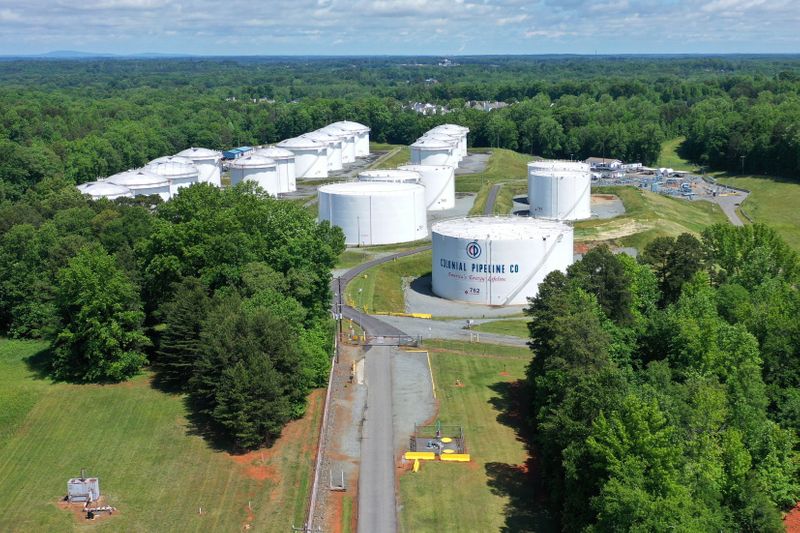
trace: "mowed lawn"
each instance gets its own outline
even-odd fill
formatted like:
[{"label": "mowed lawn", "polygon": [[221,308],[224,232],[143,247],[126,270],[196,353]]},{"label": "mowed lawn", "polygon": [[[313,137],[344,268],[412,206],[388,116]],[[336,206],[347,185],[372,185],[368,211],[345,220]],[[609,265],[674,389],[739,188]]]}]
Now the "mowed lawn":
[{"label": "mowed lawn", "polygon": [[643,190],[638,187],[599,187],[592,190],[593,194],[615,194],[622,200],[626,210],[625,214],[611,219],[594,219],[575,223],[575,242],[609,241],[613,244],[634,247],[640,249],[653,239],[660,236],[676,236],[685,232],[696,234],[712,224],[729,222],[719,206],[707,201],[691,201],[669,197]]},{"label": "mowed lawn", "polygon": [[511,198],[509,194],[502,191],[512,185],[522,186],[527,192],[527,163],[533,160],[532,156],[504,149],[495,148],[491,149],[470,149],[471,153],[485,153],[489,151],[490,155],[485,172],[480,173],[456,176],[456,192],[475,192],[477,195],[470,214],[482,214],[489,191],[494,184],[503,182],[503,188],[499,194],[498,201],[501,205],[500,210],[495,209],[494,213],[508,213],[511,207]]},{"label": "mowed lawn", "polygon": [[791,246],[796,250],[800,250],[800,193],[800,177],[794,180],[765,176],[746,176],[742,177],[719,174],[716,179],[721,183],[746,189],[752,192],[742,205],[755,222],[767,224],[775,228],[787,242]]},{"label": "mowed lawn", "polygon": [[470,329],[482,332],[493,333],[514,336],[524,338],[528,338],[530,334],[528,327],[528,319],[506,319],[504,320],[495,320],[473,325]]},{"label": "mowed lawn", "polygon": [[458,424],[463,426],[472,463],[423,462],[418,473],[407,471],[400,476],[400,502],[399,521],[402,527],[401,531],[410,533],[456,531],[466,532],[531,531],[553,531],[545,513],[537,512],[525,467],[528,456],[524,442],[518,437],[507,408],[514,382],[524,376],[524,370],[531,356],[527,348],[447,341],[427,341],[439,403],[439,417],[443,425]]},{"label": "mowed lawn", "polygon": [[[0,490],[5,495],[0,501],[0,531],[57,532],[78,530],[155,532],[174,531],[241,531],[248,523],[254,531],[284,532],[303,521],[322,397],[317,391],[305,419],[291,423],[275,447],[238,457],[214,449],[204,438],[193,434],[182,397],[151,388],[149,373],[125,383],[107,386],[54,383],[42,377],[25,361],[47,347],[42,343],[0,340]],[[78,476],[84,467],[89,475],[99,477],[101,491],[119,513],[91,523],[60,507],[68,478]]]},{"label": "mowed lawn", "polygon": [[371,312],[404,312],[405,308],[403,289],[403,278],[415,278],[431,272],[432,254],[430,250],[416,254],[403,257],[381,264],[366,271],[360,276],[354,279],[349,283],[345,292],[346,301],[349,305]]}]

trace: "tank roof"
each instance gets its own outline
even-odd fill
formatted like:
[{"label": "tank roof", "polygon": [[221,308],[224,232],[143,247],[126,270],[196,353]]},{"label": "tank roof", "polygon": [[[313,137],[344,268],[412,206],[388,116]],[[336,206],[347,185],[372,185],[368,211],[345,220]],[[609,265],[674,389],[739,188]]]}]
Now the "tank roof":
[{"label": "tank roof", "polygon": [[577,171],[589,171],[590,167],[589,164],[582,161],[556,160],[538,160],[527,163],[528,169],[555,169],[553,168],[567,169]]},{"label": "tank roof", "polygon": [[432,227],[432,232],[451,237],[473,239],[480,239],[529,240],[540,237],[544,234],[567,232],[572,232],[571,226],[560,222],[526,217],[510,216],[499,217],[485,216],[483,217],[468,217],[444,220],[434,223]]},{"label": "tank roof", "polygon": [[354,182],[346,182],[330,184],[319,187],[318,191],[322,193],[355,196],[378,196],[384,194],[392,195],[397,193],[410,192],[420,190],[424,191],[424,187],[420,185],[409,183],[387,182],[358,181]]},{"label": "tank roof", "polygon": [[284,140],[276,144],[277,147],[291,150],[292,149],[303,150],[301,149],[311,150],[309,149],[319,150],[326,147],[324,144],[310,138],[301,136]]},{"label": "tank roof", "polygon": [[338,136],[331,135],[321,131],[318,130],[303,134],[300,137],[324,143],[339,142],[340,144],[341,140]]},{"label": "tank roof", "polygon": [[253,151],[253,155],[255,155],[272,159],[294,158],[294,153],[286,149],[275,146],[270,146],[268,147],[260,148]]},{"label": "tank roof", "polygon": [[397,168],[400,170],[407,170],[419,172],[424,172],[433,169],[445,170],[443,169],[453,170],[454,167],[447,165],[421,165],[409,164],[407,165],[402,165]]},{"label": "tank roof", "polygon": [[122,172],[111,176],[102,181],[124,186],[129,187],[162,186],[169,184],[168,180],[163,176],[153,173],[149,169],[143,168]]},{"label": "tank roof", "polygon": [[131,192],[127,187],[110,182],[104,181],[95,181],[93,182],[88,182],[77,186],[79,191],[84,194],[89,194],[93,196],[107,196],[127,194]]},{"label": "tank roof", "polygon": [[444,150],[453,148],[453,144],[448,142],[443,141],[435,138],[429,137],[422,137],[409,146],[416,148],[427,150]]},{"label": "tank roof", "polygon": [[243,156],[231,162],[230,165],[233,168],[259,168],[274,167],[276,164],[275,160],[259,155],[254,154]]},{"label": "tank roof", "polygon": [[173,158],[173,159],[149,163],[145,168],[152,172],[169,178],[188,177],[193,175],[196,176],[199,174],[197,167],[191,162],[185,163],[177,159],[186,159],[184,158]]},{"label": "tank roof", "polygon": [[194,165],[194,161],[190,158],[184,156],[178,155],[173,156],[163,156],[155,159],[149,162],[148,165],[163,163],[168,163],[170,162],[183,164],[188,165]]},{"label": "tank roof", "polygon": [[349,121],[338,121],[331,124],[328,126],[335,126],[346,131],[352,131],[358,133],[367,132],[371,131],[369,126],[357,122]]},{"label": "tank roof", "polygon": [[467,127],[455,124],[447,124],[443,124],[435,127],[430,131],[438,130],[443,131],[450,131],[457,132],[463,134],[467,133],[471,130]]},{"label": "tank roof", "polygon": [[371,178],[385,178],[409,180],[415,179],[417,180],[421,179],[420,173],[410,169],[383,169],[381,170],[367,170],[363,171],[358,174],[359,180],[363,177],[368,179]]},{"label": "tank roof", "polygon": [[342,129],[341,127],[334,125],[329,125],[315,131],[321,132],[325,134],[332,135],[338,137],[348,137],[353,138],[356,133],[355,131]]},{"label": "tank roof", "polygon": [[441,141],[449,144],[454,145],[458,143],[458,134],[449,134],[440,132],[430,131],[424,134],[420,139],[432,139]]},{"label": "tank roof", "polygon": [[190,147],[176,154],[176,156],[186,157],[193,160],[210,159],[221,159],[222,155],[221,152],[215,150],[199,147]]}]

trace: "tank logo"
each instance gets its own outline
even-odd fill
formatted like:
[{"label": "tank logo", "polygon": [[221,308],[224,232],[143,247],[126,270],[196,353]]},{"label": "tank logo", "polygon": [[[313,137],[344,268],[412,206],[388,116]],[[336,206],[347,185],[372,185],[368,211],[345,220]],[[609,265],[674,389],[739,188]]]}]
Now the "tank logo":
[{"label": "tank logo", "polygon": [[482,250],[480,246],[477,241],[473,241],[468,243],[466,247],[466,252],[468,256],[472,259],[476,259],[481,256]]}]

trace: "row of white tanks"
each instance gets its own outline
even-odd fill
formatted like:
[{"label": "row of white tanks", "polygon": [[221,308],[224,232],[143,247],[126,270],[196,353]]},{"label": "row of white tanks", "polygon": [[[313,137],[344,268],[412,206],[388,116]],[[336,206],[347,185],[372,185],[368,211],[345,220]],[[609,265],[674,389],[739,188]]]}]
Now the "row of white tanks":
[{"label": "row of white tanks", "polygon": [[439,152],[427,152],[419,146],[420,141],[411,145],[412,164],[401,166],[396,169],[362,171],[358,176],[358,181],[325,185],[318,189],[319,218],[344,229],[346,245],[377,245],[409,242],[425,238],[428,233],[426,212],[452,209],[455,205],[455,168],[466,153],[468,128],[455,125],[446,125],[436,128],[453,132],[446,140],[426,139],[446,145],[447,160],[438,156]]},{"label": "row of white tanks", "polygon": [[155,159],[142,168],[125,171],[97,181],[81,184],[76,188],[84,194],[88,194],[94,199],[106,198],[112,200],[117,198],[147,195],[159,195],[164,201],[168,200],[182,188],[201,182],[220,186],[221,164],[222,156],[220,152],[203,148],[189,148],[173,156],[166,156]]},{"label": "row of white tanks", "polygon": [[296,178],[327,178],[329,172],[341,170],[347,164],[355,162],[357,158],[369,155],[369,138],[370,128],[360,123],[349,121],[339,121],[314,131],[292,138],[277,143],[277,147],[291,152],[294,156],[294,167]]}]

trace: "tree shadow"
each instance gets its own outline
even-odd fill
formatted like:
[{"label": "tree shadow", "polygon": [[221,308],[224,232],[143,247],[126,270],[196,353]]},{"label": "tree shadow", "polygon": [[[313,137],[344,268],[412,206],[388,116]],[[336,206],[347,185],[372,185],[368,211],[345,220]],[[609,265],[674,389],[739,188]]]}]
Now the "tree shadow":
[{"label": "tree shadow", "polygon": [[524,381],[518,380],[513,382],[499,381],[488,387],[498,395],[490,397],[489,402],[498,412],[497,419],[501,424],[514,429],[518,440],[524,444],[529,458],[521,465],[496,462],[486,463],[485,468],[491,493],[509,498],[504,511],[505,523],[502,532],[558,532],[557,524],[549,510],[543,484],[537,467],[536,456],[528,414],[529,395]]},{"label": "tree shadow", "polygon": [[51,374],[52,370],[52,353],[50,348],[45,348],[23,359],[24,362],[33,375],[34,379],[41,380],[54,381]]},{"label": "tree shadow", "polygon": [[249,451],[239,447],[227,436],[225,432],[209,415],[205,413],[202,405],[185,392],[185,382],[167,374],[157,366],[153,366],[154,375],[150,382],[151,387],[165,394],[181,396],[186,410],[187,427],[186,435],[198,436],[205,440],[209,447],[215,451],[233,454],[240,454]]}]

